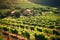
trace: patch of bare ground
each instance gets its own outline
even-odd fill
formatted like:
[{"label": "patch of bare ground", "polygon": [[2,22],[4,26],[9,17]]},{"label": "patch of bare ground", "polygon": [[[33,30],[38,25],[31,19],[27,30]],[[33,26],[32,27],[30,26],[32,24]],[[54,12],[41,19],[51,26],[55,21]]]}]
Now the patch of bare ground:
[{"label": "patch of bare ground", "polygon": [[29,40],[27,38],[23,37],[19,34],[13,34],[8,32],[2,31],[0,29],[0,33],[4,36],[3,37],[2,36],[3,40]]}]

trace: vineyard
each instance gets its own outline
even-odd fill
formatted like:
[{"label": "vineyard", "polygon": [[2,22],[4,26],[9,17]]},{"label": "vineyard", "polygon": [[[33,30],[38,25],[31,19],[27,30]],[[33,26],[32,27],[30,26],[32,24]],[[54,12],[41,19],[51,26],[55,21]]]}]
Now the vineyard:
[{"label": "vineyard", "polygon": [[[10,33],[18,35],[20,35],[25,38],[28,38],[25,40],[60,40],[60,17],[59,19],[60,15],[60,9],[55,8],[57,9],[51,8],[33,8],[33,10],[36,10],[31,13],[36,15],[34,15],[24,16],[24,15],[19,15],[19,18],[16,18],[14,14],[14,16],[10,16],[3,18],[1,18],[1,15],[5,15],[3,17],[7,14],[4,14],[8,12],[8,10],[0,10],[0,31],[4,31]],[[0,40],[3,40],[5,39],[3,38],[2,37],[2,36],[2,34],[0,34],[1,36],[0,36],[1,39]],[[21,13],[20,14],[22,13],[18,9],[17,12],[18,10],[17,14],[18,14]],[[14,40],[18,40],[20,39],[16,39]],[[22,40],[24,40],[23,38]],[[4,12],[3,13],[3,11],[4,11]],[[13,40],[13,39],[12,38],[12,40]]]}]

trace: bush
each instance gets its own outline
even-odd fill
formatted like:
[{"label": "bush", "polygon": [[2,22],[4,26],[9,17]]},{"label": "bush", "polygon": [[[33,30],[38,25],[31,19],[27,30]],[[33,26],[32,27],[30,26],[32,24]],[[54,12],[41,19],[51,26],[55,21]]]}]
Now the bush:
[{"label": "bush", "polygon": [[54,30],[53,29],[53,34],[60,35],[60,33],[58,31]]},{"label": "bush", "polygon": [[4,32],[5,31],[9,31],[9,30],[7,27],[3,27]]},{"label": "bush", "polygon": [[17,18],[21,17],[20,16],[20,12],[15,12],[13,15]]},{"label": "bush", "polygon": [[58,37],[53,36],[49,38],[52,40],[60,40],[60,38]]},{"label": "bush", "polygon": [[53,40],[57,40],[55,36],[54,38],[53,36],[49,39]]},{"label": "bush", "polygon": [[10,29],[12,33],[17,34],[18,34],[18,31],[15,29]]},{"label": "bush", "polygon": [[26,29],[29,29],[28,25],[27,27],[26,25]]},{"label": "bush", "polygon": [[37,28],[37,31],[42,32],[42,29]]},{"label": "bush", "polygon": [[32,24],[30,25],[36,26],[38,24]]},{"label": "bush", "polygon": [[4,12],[0,12],[0,18],[4,18],[10,16],[11,12],[12,11],[2,11]]},{"label": "bush", "polygon": [[60,26],[60,20],[58,20],[55,22],[56,26]]},{"label": "bush", "polygon": [[24,25],[20,25],[21,28],[24,28]]},{"label": "bush", "polygon": [[29,40],[30,38],[30,33],[26,31],[22,32],[22,35],[28,38]]},{"label": "bush", "polygon": [[50,25],[50,26],[47,27],[49,28],[55,28],[55,26],[54,25]]},{"label": "bush", "polygon": [[44,9],[42,9],[42,12],[48,12],[50,10]]},{"label": "bush", "polygon": [[58,26],[55,28],[60,30],[60,26]]},{"label": "bush", "polygon": [[54,32],[51,30],[44,30],[45,33],[52,34]]},{"label": "bush", "polygon": [[44,24],[40,25],[43,27],[46,27],[46,25]]},{"label": "bush", "polygon": [[0,12],[0,17],[1,19],[4,18],[6,17],[4,16],[3,13]]},{"label": "bush", "polygon": [[44,35],[40,34],[39,35],[35,33],[34,36],[35,36],[35,40],[47,40]]},{"label": "bush", "polygon": [[56,14],[59,14],[60,12],[58,11],[52,11]]},{"label": "bush", "polygon": [[13,8],[17,9],[21,9],[21,7],[14,6],[16,7]]},{"label": "bush", "polygon": [[6,13],[6,17],[10,16],[11,15],[11,11],[7,11]]},{"label": "bush", "polygon": [[34,27],[30,27],[31,30],[34,30]]}]

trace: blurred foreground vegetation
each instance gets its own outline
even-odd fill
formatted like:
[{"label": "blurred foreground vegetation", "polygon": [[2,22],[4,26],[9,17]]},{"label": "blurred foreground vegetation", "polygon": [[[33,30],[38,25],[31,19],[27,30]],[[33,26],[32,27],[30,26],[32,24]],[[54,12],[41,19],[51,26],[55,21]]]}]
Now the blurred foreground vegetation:
[{"label": "blurred foreground vegetation", "polygon": [[26,8],[17,9],[13,9],[16,11],[12,16],[11,13],[10,9],[1,9],[0,12],[0,30],[2,30],[13,33],[14,34],[21,34],[23,36],[28,38],[28,40],[60,40],[60,9],[56,8],[52,8],[46,7],[48,8],[28,8],[33,11],[32,12],[28,14],[28,13],[24,15],[24,13],[23,13],[25,9]]}]

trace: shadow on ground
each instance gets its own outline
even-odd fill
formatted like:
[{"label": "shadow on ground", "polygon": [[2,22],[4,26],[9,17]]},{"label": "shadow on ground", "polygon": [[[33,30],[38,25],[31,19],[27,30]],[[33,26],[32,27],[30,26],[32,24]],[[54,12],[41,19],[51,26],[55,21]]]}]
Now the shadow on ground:
[{"label": "shadow on ground", "polygon": [[34,3],[43,5],[47,6],[56,7],[60,7],[60,0],[28,0]]}]

